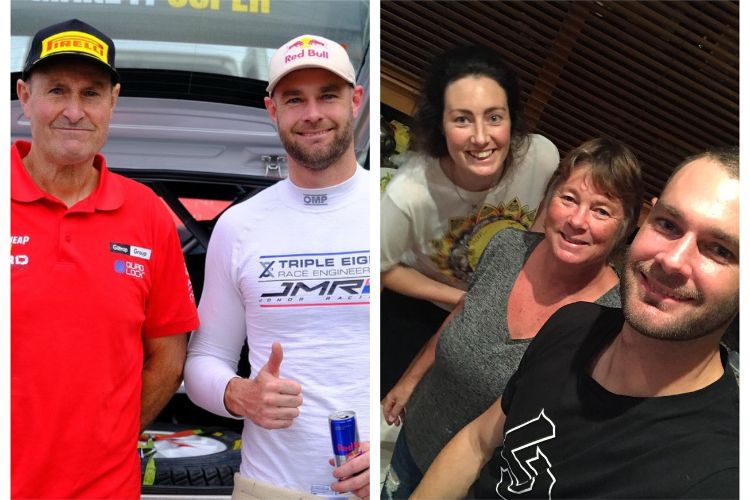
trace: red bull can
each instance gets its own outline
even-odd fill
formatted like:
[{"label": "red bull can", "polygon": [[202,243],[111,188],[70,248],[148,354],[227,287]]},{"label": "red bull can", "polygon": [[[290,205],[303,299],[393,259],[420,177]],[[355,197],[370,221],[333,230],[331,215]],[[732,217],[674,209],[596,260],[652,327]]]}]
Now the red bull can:
[{"label": "red bull can", "polygon": [[337,411],[329,415],[329,421],[335,464],[338,467],[360,454],[360,444],[355,412],[350,410]]}]

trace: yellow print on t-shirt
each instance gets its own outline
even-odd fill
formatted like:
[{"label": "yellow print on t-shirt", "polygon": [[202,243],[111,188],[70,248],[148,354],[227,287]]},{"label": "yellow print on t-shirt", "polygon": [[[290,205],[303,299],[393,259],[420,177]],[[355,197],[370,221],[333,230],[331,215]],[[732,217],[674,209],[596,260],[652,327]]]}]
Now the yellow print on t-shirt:
[{"label": "yellow print on t-shirt", "polygon": [[485,204],[466,216],[450,219],[447,232],[442,237],[431,242],[434,251],[432,259],[444,275],[464,281],[468,281],[476,268],[482,254],[493,236],[502,230],[511,227],[527,231],[531,226],[536,216],[536,209],[530,210],[528,205],[522,205],[518,198],[514,198],[510,202],[496,206]]}]

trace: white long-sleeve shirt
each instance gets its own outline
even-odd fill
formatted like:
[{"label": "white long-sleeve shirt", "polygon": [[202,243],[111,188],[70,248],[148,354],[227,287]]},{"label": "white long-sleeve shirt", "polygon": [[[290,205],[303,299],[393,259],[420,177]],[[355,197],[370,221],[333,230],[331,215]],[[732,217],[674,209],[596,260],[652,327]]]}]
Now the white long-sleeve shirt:
[{"label": "white long-sleeve shirt", "polygon": [[301,383],[303,401],[299,415],[289,429],[265,430],[246,418],[243,431],[241,475],[309,493],[324,489],[334,481],[328,459],[333,455],[327,416],[337,410],[356,410],[361,440],[369,438],[369,288],[370,268],[368,209],[368,172],[359,166],[354,176],[339,185],[323,189],[301,189],[286,179],[222,214],[211,236],[206,263],[204,288],[199,307],[201,326],[191,337],[185,372],[186,392],[196,404],[219,415],[231,417],[222,402],[226,385],[236,372],[241,346],[247,337],[252,379],[267,362],[273,342],[280,342],[284,353],[279,376]]}]

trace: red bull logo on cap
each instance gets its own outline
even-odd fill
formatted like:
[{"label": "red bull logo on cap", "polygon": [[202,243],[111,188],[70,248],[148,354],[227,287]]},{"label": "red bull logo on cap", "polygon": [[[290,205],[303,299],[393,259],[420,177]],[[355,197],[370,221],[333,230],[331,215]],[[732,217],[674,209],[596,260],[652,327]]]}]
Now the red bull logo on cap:
[{"label": "red bull logo on cap", "polygon": [[327,45],[325,43],[308,36],[305,36],[300,38],[296,41],[288,46],[288,49],[291,50],[295,48],[299,48],[312,47],[314,46],[323,47]]},{"label": "red bull logo on cap", "polygon": [[[290,63],[308,57],[326,59],[330,58],[327,49],[327,44],[312,37],[302,37],[287,47],[287,53],[284,59],[284,63]],[[301,49],[298,51],[295,49]]]}]

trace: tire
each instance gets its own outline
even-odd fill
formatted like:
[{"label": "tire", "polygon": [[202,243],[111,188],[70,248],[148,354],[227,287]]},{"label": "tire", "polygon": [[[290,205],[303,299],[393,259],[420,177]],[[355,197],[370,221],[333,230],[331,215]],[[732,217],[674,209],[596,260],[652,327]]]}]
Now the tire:
[{"label": "tire", "polygon": [[[202,437],[217,441],[225,445],[226,449],[222,451],[198,456],[174,458],[152,458],[148,455],[142,456],[141,460],[142,494],[232,494],[234,473],[239,471],[241,457],[240,450],[241,436],[236,432],[221,428],[201,428],[197,426],[176,425],[154,423],[144,434],[158,435],[189,430],[193,430]],[[146,471],[149,461],[153,461],[153,474],[147,476]]]}]

